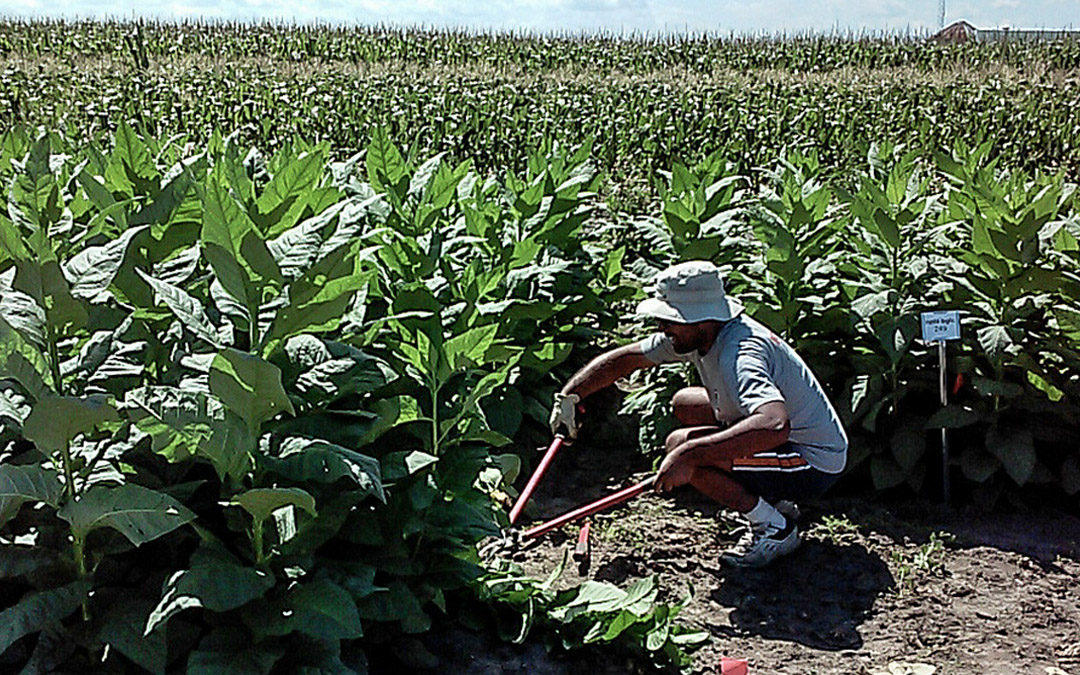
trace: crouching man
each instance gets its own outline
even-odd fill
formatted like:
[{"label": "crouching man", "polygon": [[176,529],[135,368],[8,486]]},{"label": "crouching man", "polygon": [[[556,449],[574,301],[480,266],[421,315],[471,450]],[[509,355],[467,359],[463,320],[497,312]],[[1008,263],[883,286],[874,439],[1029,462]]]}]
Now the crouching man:
[{"label": "crouching man", "polygon": [[659,331],[643,340],[601,354],[574,375],[556,395],[550,419],[553,432],[577,436],[575,408],[579,401],[636,370],[672,362],[693,362],[702,385],[682,389],[673,397],[674,415],[682,426],[667,437],[665,457],[656,476],[655,489],[662,494],[687,484],[724,506],[745,515],[751,535],[721,556],[722,563],[757,568],[795,550],[800,542],[797,524],[775,508],[778,500],[795,501],[819,497],[836,481],[846,464],[847,438],[838,416],[812,372],[796,352],[764,326],[743,313],[741,304],[726,296],[720,271],[709,261],[689,261],[657,274],[654,296],[639,304],[638,313],[654,320]]}]

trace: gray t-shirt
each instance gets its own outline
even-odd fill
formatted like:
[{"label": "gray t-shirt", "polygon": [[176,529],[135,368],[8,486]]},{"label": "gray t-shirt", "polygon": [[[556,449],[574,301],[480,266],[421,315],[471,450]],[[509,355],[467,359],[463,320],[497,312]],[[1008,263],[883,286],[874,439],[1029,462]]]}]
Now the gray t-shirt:
[{"label": "gray t-shirt", "polygon": [[724,323],[711,349],[703,356],[695,350],[685,354],[676,353],[669,338],[660,333],[653,334],[640,343],[644,356],[654,363],[693,362],[709,397],[716,419],[726,425],[746,417],[763,404],[774,401],[785,402],[790,422],[789,442],[810,465],[826,473],[840,473],[845,467],[848,441],[840,420],[816,378],[799,355],[781,339],[757,321],[743,314]]}]

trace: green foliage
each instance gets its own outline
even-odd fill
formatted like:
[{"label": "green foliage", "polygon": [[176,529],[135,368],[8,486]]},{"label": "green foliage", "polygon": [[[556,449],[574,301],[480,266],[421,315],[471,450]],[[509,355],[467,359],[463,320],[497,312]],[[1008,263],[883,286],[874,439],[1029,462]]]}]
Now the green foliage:
[{"label": "green foliage", "polygon": [[947,559],[947,546],[955,541],[955,536],[946,532],[932,532],[926,543],[918,546],[912,553],[908,554],[897,552],[892,554],[892,561],[896,568],[896,581],[895,592],[902,597],[916,591],[919,582],[931,576],[938,576],[944,573]]},{"label": "green foliage", "polygon": [[[768,170],[744,171],[716,154],[662,176],[655,218],[627,218],[604,210],[592,143],[570,148],[549,140],[528,153],[521,166],[489,174],[440,152],[420,162],[416,148],[399,149],[386,129],[376,130],[366,151],[334,162],[328,145],[294,140],[267,157],[217,133],[201,148],[160,141],[122,124],[107,144],[73,146],[61,135],[13,129],[0,137],[0,176],[7,205],[0,222],[0,573],[19,584],[6,639],[73,644],[72,660],[128,659],[155,673],[170,668],[250,671],[365,668],[342,643],[386,644],[426,630],[463,588],[520,612],[519,640],[534,623],[553,629],[564,646],[617,640],[685,666],[688,639],[672,621],[678,608],[655,604],[655,585],[621,590],[595,583],[561,594],[502,567],[483,575],[475,543],[497,531],[522,460],[505,448],[544,425],[551,392],[566,372],[614,333],[620,312],[660,267],[688,257],[707,256],[725,268],[730,291],[804,354],[832,393],[852,435],[851,471],[867,471],[878,488],[920,487],[939,426],[962,438],[959,467],[982,501],[991,501],[1007,487],[1055,483],[1069,496],[1080,491],[1080,456],[1070,444],[1080,353],[1080,282],[1075,188],[1061,176],[1005,171],[989,160],[989,147],[959,144],[933,158],[883,143],[843,186],[828,179],[815,152],[793,152]],[[918,311],[945,306],[961,309],[964,337],[951,358],[970,384],[940,411],[930,349],[917,339]],[[685,377],[629,396],[626,409],[640,416],[643,448],[662,443],[666,402]]]},{"label": "green foliage", "polygon": [[[342,643],[369,638],[379,643],[426,630],[454,594],[481,574],[475,543],[499,531],[500,503],[521,466],[516,454],[492,454],[535,416],[554,369],[583,341],[615,323],[608,305],[628,293],[621,285],[621,253],[582,246],[580,234],[595,205],[596,176],[586,147],[569,150],[550,145],[532,154],[526,173],[481,180],[468,163],[452,166],[439,155],[417,166],[380,130],[363,158],[330,164],[327,147],[297,142],[266,159],[216,135],[197,155],[120,127],[108,150],[67,147],[54,135],[23,144],[20,130],[3,136],[0,178],[11,185],[10,220],[0,220],[0,314],[3,344],[0,521],[5,537],[38,541],[34,554],[4,543],[3,575],[24,580],[23,597],[9,610],[10,643],[43,628],[38,644],[67,639],[74,658],[128,659],[153,672],[173,669],[267,672],[272,667],[363,671],[363,661],[343,662]],[[121,593],[113,586],[122,577],[143,580]],[[178,639],[192,646],[187,652],[166,649]],[[67,618],[78,607],[83,621]]]},{"label": "green foliage", "polygon": [[673,621],[690,596],[677,605],[655,604],[659,589],[656,577],[648,577],[635,582],[624,590],[605,582],[588,581],[575,588],[559,592],[553,591],[552,586],[565,565],[565,561],[543,582],[526,577],[513,563],[502,562],[475,581],[479,598],[493,603],[497,609],[505,609],[497,625],[506,639],[522,642],[534,631],[548,631],[563,648],[599,643],[617,643],[656,663],[668,662],[685,668],[691,665],[690,653],[708,640],[708,633],[693,631]]}]

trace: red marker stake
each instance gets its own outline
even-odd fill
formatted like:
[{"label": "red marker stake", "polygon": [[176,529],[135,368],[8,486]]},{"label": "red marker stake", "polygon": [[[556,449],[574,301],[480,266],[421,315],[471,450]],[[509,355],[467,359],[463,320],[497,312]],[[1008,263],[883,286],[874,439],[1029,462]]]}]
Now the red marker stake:
[{"label": "red marker stake", "polygon": [[547,470],[554,457],[564,442],[564,437],[561,435],[557,435],[549,447],[537,468],[532,475],[525,488],[519,496],[511,510],[509,517],[509,523],[512,525],[517,519],[531,495]]},{"label": "red marker stake", "polygon": [[585,520],[579,533],[578,541],[573,554],[573,559],[579,563],[583,563],[587,562],[590,556],[590,545],[589,540],[590,520]]},{"label": "red marker stake", "polygon": [[651,477],[646,480],[576,509],[554,519],[536,526],[524,532],[521,536],[526,539],[537,537],[553,529],[559,528],[566,524],[612,507],[635,497],[650,489],[653,485],[655,477]]}]

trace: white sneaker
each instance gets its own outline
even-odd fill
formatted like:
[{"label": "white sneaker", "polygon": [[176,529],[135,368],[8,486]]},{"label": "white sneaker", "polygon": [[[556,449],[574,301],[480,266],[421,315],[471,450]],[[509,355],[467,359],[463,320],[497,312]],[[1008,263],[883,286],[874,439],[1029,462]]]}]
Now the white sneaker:
[{"label": "white sneaker", "polygon": [[775,507],[777,510],[789,520],[793,520],[798,521],[802,515],[798,505],[794,502],[790,500],[781,500],[776,502]]},{"label": "white sneaker", "polygon": [[777,558],[792,553],[801,543],[797,527],[792,519],[785,519],[785,525],[779,529],[767,526],[762,530],[751,528],[749,537],[744,537],[731,549],[722,553],[720,557],[721,562],[738,567],[764,567]]}]

